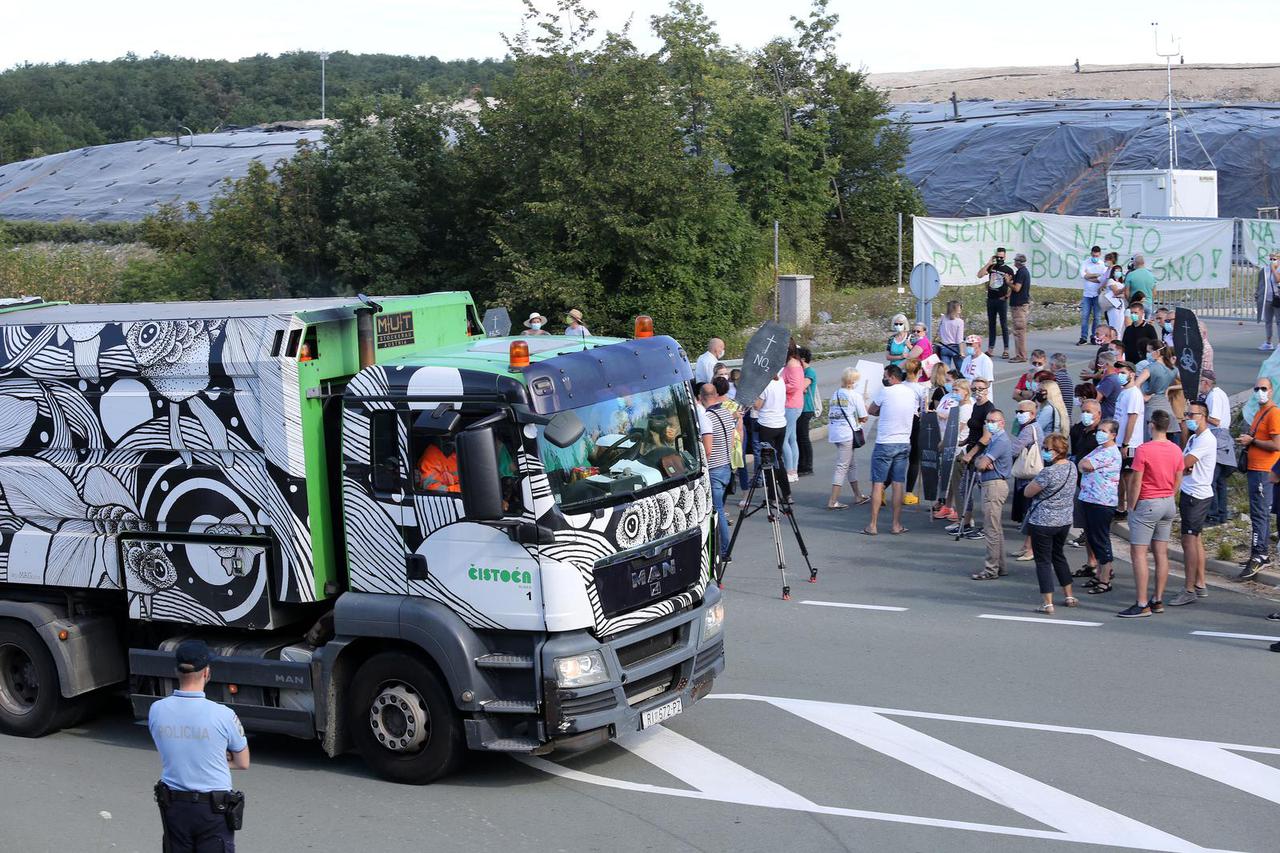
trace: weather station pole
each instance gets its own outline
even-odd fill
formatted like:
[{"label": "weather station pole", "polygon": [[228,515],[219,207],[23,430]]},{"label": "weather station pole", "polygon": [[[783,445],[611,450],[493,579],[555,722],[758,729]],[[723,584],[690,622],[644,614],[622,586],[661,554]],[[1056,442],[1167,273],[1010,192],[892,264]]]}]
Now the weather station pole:
[{"label": "weather station pole", "polygon": [[325,64],[331,55],[327,52],[321,52],[318,54],[321,64],[321,92],[322,120],[326,119],[326,87]]},{"label": "weather station pole", "polygon": [[1169,214],[1172,215],[1177,208],[1173,172],[1176,167],[1176,147],[1175,130],[1173,122],[1173,102],[1171,62],[1172,58],[1181,54],[1180,40],[1176,40],[1170,37],[1170,47],[1173,52],[1161,52],[1158,34],[1158,22],[1152,22],[1155,51],[1157,55],[1166,59],[1167,84],[1166,117],[1168,137],[1168,172],[1170,207]]}]

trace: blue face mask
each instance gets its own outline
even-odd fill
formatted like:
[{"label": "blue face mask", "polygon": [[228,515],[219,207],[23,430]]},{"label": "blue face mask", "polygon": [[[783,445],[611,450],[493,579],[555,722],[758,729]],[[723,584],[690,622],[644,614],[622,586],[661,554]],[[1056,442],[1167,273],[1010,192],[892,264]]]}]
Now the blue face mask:
[{"label": "blue face mask", "polygon": [[1094,420],[1094,416],[1092,412],[1083,412],[1081,415],[1081,422],[1084,426],[1088,426],[1092,425]]},{"label": "blue face mask", "polygon": [[1041,451],[1041,455],[1043,459],[1046,463],[1052,463],[1055,457],[1053,452],[1046,449]]},{"label": "blue face mask", "polygon": [[1117,373],[1117,380],[1122,387],[1127,385],[1129,381],[1129,377],[1127,373]]},{"label": "blue face mask", "polygon": [[1165,333],[1172,333],[1173,329],[1173,322],[1165,322],[1163,325]]},{"label": "blue face mask", "polygon": [[1037,391],[1039,387],[1039,383],[1036,381],[1032,381],[1027,384],[1027,390],[1031,392]]},{"label": "blue face mask", "polygon": [[954,389],[952,381],[944,383],[944,388],[947,393],[952,392]]},{"label": "blue face mask", "polygon": [[1199,424],[1197,419],[1193,418],[1187,418],[1186,423],[1187,427],[1190,432],[1197,432],[1199,429]]},{"label": "blue face mask", "polygon": [[970,346],[966,348],[968,355],[972,357],[976,357],[978,352],[976,347]]},{"label": "blue face mask", "polygon": [[1095,432],[1095,438],[1098,445],[1102,445],[1111,440],[1112,436],[1106,430],[1099,430]]},{"label": "blue face mask", "polygon": [[999,434],[1002,430],[999,424],[994,422],[986,422],[985,427],[990,434],[994,436]]},{"label": "blue face mask", "polygon": [[1130,315],[1130,319],[1132,323],[1137,324],[1140,322],[1139,314],[1131,312]]}]

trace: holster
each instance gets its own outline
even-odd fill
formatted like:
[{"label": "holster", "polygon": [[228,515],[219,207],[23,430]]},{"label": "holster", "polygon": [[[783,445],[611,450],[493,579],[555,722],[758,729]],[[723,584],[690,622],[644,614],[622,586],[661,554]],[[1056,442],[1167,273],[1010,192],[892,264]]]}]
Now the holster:
[{"label": "holster", "polygon": [[155,801],[163,813],[170,804],[171,800],[170,795],[170,790],[162,781],[158,781],[153,788]]},{"label": "holster", "polygon": [[245,796],[242,791],[212,792],[210,801],[211,809],[215,812],[223,815],[230,830],[238,831],[242,828],[245,803]]}]

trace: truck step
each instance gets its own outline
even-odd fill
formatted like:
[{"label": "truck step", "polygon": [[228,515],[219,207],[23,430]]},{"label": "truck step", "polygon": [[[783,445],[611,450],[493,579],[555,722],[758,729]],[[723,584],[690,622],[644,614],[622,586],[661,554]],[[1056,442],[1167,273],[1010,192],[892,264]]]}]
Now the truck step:
[{"label": "truck step", "polygon": [[484,712],[489,713],[522,714],[538,714],[538,705],[533,702],[518,700],[484,700],[479,703]]},{"label": "truck step", "polygon": [[476,667],[490,669],[532,669],[534,664],[532,656],[501,653],[491,653],[475,658]]},{"label": "truck step", "polygon": [[525,753],[530,753],[542,746],[538,741],[526,738],[502,738],[483,742],[483,749],[490,751]]}]

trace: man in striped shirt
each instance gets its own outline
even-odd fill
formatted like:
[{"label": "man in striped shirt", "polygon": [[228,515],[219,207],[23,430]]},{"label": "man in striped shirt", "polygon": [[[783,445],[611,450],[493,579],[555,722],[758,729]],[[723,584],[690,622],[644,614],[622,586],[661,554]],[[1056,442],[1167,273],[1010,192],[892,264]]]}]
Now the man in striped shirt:
[{"label": "man in striped shirt", "polygon": [[730,463],[734,435],[737,428],[736,418],[722,404],[728,391],[728,379],[716,376],[712,381],[701,385],[699,392],[699,428],[709,471],[713,504],[717,519],[717,543],[720,557],[725,558],[729,542],[728,522],[724,507],[725,493],[732,476],[732,469]]}]

